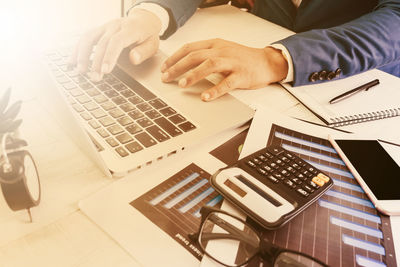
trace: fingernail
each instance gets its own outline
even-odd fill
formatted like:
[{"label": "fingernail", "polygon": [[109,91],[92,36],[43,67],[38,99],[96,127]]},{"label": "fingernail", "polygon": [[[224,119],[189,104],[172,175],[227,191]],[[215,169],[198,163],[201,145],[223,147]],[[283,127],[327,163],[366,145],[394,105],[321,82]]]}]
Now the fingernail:
[{"label": "fingernail", "polygon": [[101,72],[104,73],[109,73],[110,72],[109,69],[109,65],[107,64],[103,64],[101,68]]},{"label": "fingernail", "polygon": [[202,94],[202,98],[205,102],[206,101],[210,100],[211,97],[209,93],[204,93]]},{"label": "fingernail", "polygon": [[133,55],[134,64],[139,64],[141,61],[141,55],[135,51],[134,50]]},{"label": "fingernail", "polygon": [[179,80],[178,85],[181,87],[185,87],[187,83],[187,79],[185,78],[183,78]]},{"label": "fingernail", "polygon": [[164,72],[167,68],[167,67],[166,63],[163,63],[161,67],[161,71]]},{"label": "fingernail", "polygon": [[169,77],[169,74],[170,73],[166,72],[162,74],[162,79],[163,81],[167,81]]}]

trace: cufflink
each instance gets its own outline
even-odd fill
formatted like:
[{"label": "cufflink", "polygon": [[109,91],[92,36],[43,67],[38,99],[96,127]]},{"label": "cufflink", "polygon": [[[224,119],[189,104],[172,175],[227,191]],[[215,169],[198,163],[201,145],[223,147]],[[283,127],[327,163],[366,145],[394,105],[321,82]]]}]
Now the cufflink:
[{"label": "cufflink", "polygon": [[336,78],[339,78],[342,72],[341,68],[337,68],[335,71],[335,74]]},{"label": "cufflink", "polygon": [[319,79],[319,75],[318,72],[314,72],[310,75],[309,80],[310,82],[314,82],[318,80]]},{"label": "cufflink", "polygon": [[325,80],[327,77],[327,71],[323,70],[319,72],[318,75],[319,80]]},{"label": "cufflink", "polygon": [[331,80],[335,78],[336,77],[336,73],[332,71],[328,73],[327,76],[327,80]]}]

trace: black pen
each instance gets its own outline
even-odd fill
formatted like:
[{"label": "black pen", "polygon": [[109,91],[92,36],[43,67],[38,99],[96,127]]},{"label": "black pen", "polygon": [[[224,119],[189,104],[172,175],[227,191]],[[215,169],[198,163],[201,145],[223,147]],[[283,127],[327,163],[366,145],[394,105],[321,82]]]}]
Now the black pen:
[{"label": "black pen", "polygon": [[372,87],[379,84],[379,80],[377,79],[374,80],[358,87],[348,91],[333,98],[329,101],[330,104],[334,104],[357,93],[364,90],[366,91],[370,89]]}]

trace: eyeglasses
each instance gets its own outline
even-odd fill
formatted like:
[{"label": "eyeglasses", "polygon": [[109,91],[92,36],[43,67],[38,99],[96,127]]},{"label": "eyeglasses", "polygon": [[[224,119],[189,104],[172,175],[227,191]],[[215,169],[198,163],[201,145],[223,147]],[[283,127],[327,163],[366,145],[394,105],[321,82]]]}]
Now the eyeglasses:
[{"label": "eyeglasses", "polygon": [[[241,219],[226,212],[207,206],[203,206],[200,211],[201,215],[201,222],[198,233],[189,234],[190,239],[198,242],[202,251],[215,261],[225,266],[236,267],[245,265],[255,258],[260,257],[264,262],[276,267],[288,266],[292,267],[303,266],[312,266],[317,267],[328,266],[321,261],[306,254],[299,252],[282,248],[276,246],[266,239],[262,237],[254,228]],[[237,255],[233,258],[229,250],[235,251]]]}]

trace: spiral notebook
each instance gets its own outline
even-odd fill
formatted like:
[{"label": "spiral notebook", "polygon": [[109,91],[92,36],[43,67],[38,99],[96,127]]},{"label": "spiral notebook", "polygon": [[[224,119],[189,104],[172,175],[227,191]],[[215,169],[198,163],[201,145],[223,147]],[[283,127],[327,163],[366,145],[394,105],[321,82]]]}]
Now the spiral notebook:
[{"label": "spiral notebook", "polygon": [[[287,83],[282,85],[287,90],[312,112],[329,126],[337,127],[374,120],[378,120],[391,117],[400,116],[400,79],[394,76],[378,70],[373,70],[347,78],[335,81],[313,85],[294,87]],[[371,88],[367,91],[360,92],[348,98],[334,104],[330,104],[329,100],[343,93],[373,80],[379,78],[380,84]]]}]

